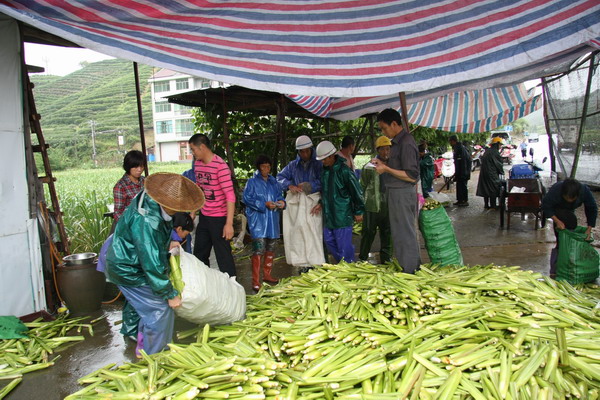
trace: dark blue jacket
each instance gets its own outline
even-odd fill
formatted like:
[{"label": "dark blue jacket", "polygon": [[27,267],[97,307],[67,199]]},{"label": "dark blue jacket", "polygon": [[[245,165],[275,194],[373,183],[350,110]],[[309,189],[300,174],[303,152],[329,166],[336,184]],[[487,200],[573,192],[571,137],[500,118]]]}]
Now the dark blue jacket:
[{"label": "dark blue jacket", "polygon": [[584,208],[587,221],[587,226],[595,227],[597,217],[598,209],[596,202],[588,186],[584,184],[581,184],[581,190],[579,196],[574,202],[570,203],[564,200],[561,193],[563,182],[558,182],[551,187],[542,200],[542,209],[545,217],[550,218],[555,215],[555,209],[563,209],[572,211],[584,204]]},{"label": "dark blue jacket", "polygon": [[290,185],[296,186],[300,183],[307,182],[311,184],[313,193],[321,191],[321,181],[322,163],[316,160],[316,156],[313,148],[311,159],[305,163],[303,163],[299,155],[282,170],[277,175],[277,181],[279,184],[282,191],[286,191]]}]

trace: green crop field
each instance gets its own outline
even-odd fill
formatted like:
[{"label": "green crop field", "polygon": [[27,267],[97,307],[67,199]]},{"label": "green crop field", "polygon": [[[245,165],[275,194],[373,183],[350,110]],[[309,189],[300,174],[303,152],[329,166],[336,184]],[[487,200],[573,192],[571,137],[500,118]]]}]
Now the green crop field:
[{"label": "green crop field", "polygon": [[[125,172],[119,168],[110,168],[108,169],[75,169],[57,172],[53,175],[57,178],[56,184],[57,192],[70,244],[70,253],[93,252],[98,252],[109,233],[113,219],[102,216],[108,211],[108,205],[113,203],[112,188]],[[182,173],[190,167],[190,163],[149,163],[149,173],[164,172]],[[49,203],[49,196],[45,195],[48,203]]]}]

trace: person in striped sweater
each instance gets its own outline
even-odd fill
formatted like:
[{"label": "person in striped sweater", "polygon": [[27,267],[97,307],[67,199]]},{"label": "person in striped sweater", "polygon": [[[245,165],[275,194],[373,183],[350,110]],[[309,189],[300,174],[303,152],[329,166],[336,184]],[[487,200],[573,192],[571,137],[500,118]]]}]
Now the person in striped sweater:
[{"label": "person in striped sweater", "polygon": [[225,161],[211,150],[209,138],[203,134],[195,134],[189,140],[190,147],[195,158],[194,171],[197,185],[203,190],[206,201],[204,207],[200,210],[193,251],[194,255],[205,264],[209,265],[210,250],[214,247],[217,262],[220,270],[232,276],[236,276],[236,269],[231,248],[230,241],[234,234],[233,221],[236,199],[231,176],[231,171]]}]

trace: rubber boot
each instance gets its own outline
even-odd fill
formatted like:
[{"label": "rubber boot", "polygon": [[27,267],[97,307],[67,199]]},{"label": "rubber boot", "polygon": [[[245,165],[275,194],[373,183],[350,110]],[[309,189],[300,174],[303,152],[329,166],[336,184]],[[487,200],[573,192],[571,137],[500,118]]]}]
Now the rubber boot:
[{"label": "rubber boot", "polygon": [[252,266],[252,286],[253,290],[257,291],[259,290],[261,285],[260,282],[260,277],[261,259],[261,255],[257,254],[253,254],[251,258]]},{"label": "rubber boot", "polygon": [[272,277],[271,274],[273,263],[274,257],[274,253],[268,251],[264,253],[266,254],[265,255],[263,267],[263,280],[269,283],[274,284],[280,283],[278,279]]}]

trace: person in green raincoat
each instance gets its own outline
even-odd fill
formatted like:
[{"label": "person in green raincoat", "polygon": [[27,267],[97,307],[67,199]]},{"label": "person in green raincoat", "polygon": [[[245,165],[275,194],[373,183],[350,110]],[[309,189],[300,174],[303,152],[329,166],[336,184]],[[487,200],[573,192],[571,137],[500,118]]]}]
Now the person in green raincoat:
[{"label": "person in green raincoat", "polygon": [[353,262],[355,258],[355,251],[352,241],[352,230],[354,221],[361,222],[364,214],[364,200],[361,187],[355,174],[347,165],[345,159],[337,155],[337,150],[330,141],[323,141],[316,147],[317,159],[323,161],[323,169],[321,177],[321,183],[322,203],[313,208],[312,213],[323,211],[323,236],[325,244],[337,263],[343,259],[348,262]]},{"label": "person in green raincoat", "polygon": [[434,178],[434,162],[433,158],[429,152],[428,152],[425,144],[420,144],[418,148],[420,159],[419,163],[421,184],[422,189],[423,197],[427,198],[430,197],[429,193],[433,190],[432,186]]},{"label": "person in green raincoat", "polygon": [[501,178],[504,174],[502,159],[500,155],[499,149],[502,142],[502,138],[496,136],[489,147],[481,158],[481,168],[477,186],[476,195],[484,198],[484,209],[496,209],[496,199],[500,194],[501,182]]},{"label": "person in green raincoat", "polygon": [[[391,260],[392,254],[392,248],[391,229],[388,208],[387,198],[383,181],[383,176],[378,174],[373,164],[369,162],[363,168],[360,177],[361,186],[363,190],[365,202],[365,212],[363,220],[362,231],[359,253],[359,259],[365,261],[367,260],[374,240],[378,230],[380,239],[380,263],[383,264]],[[377,154],[376,158],[384,162],[388,162],[391,146],[391,140],[385,136],[380,136],[375,143]]]},{"label": "person in green raincoat", "polygon": [[144,349],[148,355],[162,351],[172,338],[174,321],[173,309],[181,305],[180,293],[174,288],[169,279],[168,251],[172,227],[172,216],[177,212],[195,212],[204,205],[204,195],[198,186],[182,175],[170,173],[156,173],[146,178],[144,188],[131,202],[117,223],[112,243],[107,252],[105,273],[109,281],[117,285],[125,297],[140,317],[139,330],[143,338],[136,349],[136,355],[140,356],[139,350]]}]

